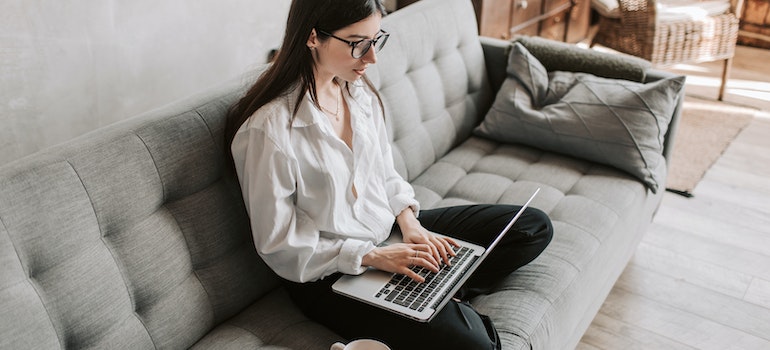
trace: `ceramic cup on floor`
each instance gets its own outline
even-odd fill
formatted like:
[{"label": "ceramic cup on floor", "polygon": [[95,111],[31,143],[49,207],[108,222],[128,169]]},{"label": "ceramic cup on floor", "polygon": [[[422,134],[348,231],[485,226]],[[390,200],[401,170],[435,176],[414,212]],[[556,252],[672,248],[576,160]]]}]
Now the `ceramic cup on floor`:
[{"label": "ceramic cup on floor", "polygon": [[376,340],[370,339],[359,339],[349,343],[346,345],[340,342],[336,343],[331,346],[331,350],[392,350],[388,346],[383,343]]}]

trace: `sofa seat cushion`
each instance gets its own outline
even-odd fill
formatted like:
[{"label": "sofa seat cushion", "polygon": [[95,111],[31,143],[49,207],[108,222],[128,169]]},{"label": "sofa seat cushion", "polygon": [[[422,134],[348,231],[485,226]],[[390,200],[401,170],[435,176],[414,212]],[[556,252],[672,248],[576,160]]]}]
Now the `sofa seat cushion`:
[{"label": "sofa seat cushion", "polygon": [[[545,343],[554,341],[548,331],[554,329],[553,323],[568,325],[577,323],[591,307],[590,303],[599,291],[605,294],[622,270],[641,235],[638,228],[644,228],[649,222],[662,193],[654,194],[632,176],[615,168],[525,146],[504,144],[473,136],[441,159],[413,182],[418,199],[424,208],[480,203],[522,204],[538,186],[542,189],[531,205],[548,213],[554,225],[554,237],[548,248],[534,261],[511,275],[501,283],[496,292],[472,301],[479,311],[492,316],[506,348],[519,348],[518,344],[540,343],[534,348],[550,348]],[[561,305],[563,311],[554,312]]]},{"label": "sofa seat cushion", "polygon": [[[548,213],[557,208],[558,204],[574,196],[580,196],[607,207],[622,210],[633,196],[646,193],[645,186],[637,178],[615,168],[576,158],[521,145],[502,143],[474,136],[464,142],[434,164],[412,182],[417,197],[423,208],[431,208],[478,203],[522,203],[538,186],[543,188],[533,204]],[[660,163],[658,171],[665,175],[665,163]],[[587,227],[587,231],[601,230],[601,223],[596,227]]]},{"label": "sofa seat cushion", "polygon": [[191,349],[317,349],[328,350],[332,343],[343,340],[331,331],[305,317],[297,307],[291,301],[285,289],[278,287],[232,318],[220,324],[194,345]]}]

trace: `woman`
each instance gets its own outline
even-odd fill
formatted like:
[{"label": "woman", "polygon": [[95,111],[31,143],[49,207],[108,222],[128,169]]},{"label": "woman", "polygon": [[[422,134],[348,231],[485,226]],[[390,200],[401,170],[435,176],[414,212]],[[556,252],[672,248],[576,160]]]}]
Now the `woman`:
[{"label": "woman", "polygon": [[[415,264],[436,271],[454,255],[454,240],[432,234],[439,232],[486,246],[517,210],[517,206],[484,205],[455,207],[421,211],[411,186],[395,171],[384,121],[384,109],[379,96],[365,75],[366,69],[377,61],[376,53],[386,44],[389,35],[379,27],[385,11],[380,0],[294,0],[291,4],[283,43],[274,61],[242,99],[231,109],[226,134],[251,222],[255,245],[261,257],[284,281],[291,297],[307,316],[348,338],[370,337],[382,340],[395,349],[432,348],[484,349],[494,347],[496,334],[489,321],[454,301],[429,323],[419,323],[335,294],[330,287],[342,274],[359,274],[369,267],[407,275],[420,283],[424,279],[409,268]],[[528,209],[505,239],[456,296],[464,300],[486,292],[500,279],[538,256],[550,241],[552,229],[547,216],[538,210]],[[392,230],[401,230],[403,243],[378,248]]]}]

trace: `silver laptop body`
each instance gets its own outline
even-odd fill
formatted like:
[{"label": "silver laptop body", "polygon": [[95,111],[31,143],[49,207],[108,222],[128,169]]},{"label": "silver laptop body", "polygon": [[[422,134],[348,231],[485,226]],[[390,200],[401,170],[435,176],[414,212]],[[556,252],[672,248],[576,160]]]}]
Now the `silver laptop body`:
[{"label": "silver laptop body", "polygon": [[[538,188],[487,248],[467,242],[453,238],[460,246],[456,251],[461,250],[462,254],[452,258],[450,267],[443,263],[438,274],[415,266],[414,270],[426,278],[426,282],[419,284],[403,275],[386,272],[372,268],[360,275],[344,275],[331,286],[335,292],[390,311],[421,322],[429,322],[444,307],[519,218],[540,190]],[[382,245],[403,242],[400,233],[393,233]],[[410,288],[417,288],[426,295],[417,297],[417,292],[404,292]]]}]

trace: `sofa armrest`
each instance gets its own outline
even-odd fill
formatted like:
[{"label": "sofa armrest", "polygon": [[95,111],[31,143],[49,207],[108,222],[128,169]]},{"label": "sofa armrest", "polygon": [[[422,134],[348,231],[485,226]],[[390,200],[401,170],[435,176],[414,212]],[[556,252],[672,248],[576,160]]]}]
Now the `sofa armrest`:
[{"label": "sofa armrest", "polygon": [[[671,157],[674,145],[675,136],[678,129],[682,111],[685,93],[685,87],[683,87],[677,96],[676,106],[674,110],[673,114],[669,123],[668,129],[664,138],[664,146],[662,154],[665,158],[668,165],[670,165]],[[647,71],[644,83],[655,81],[675,76],[677,75],[669,72],[651,69]]]},{"label": "sofa armrest", "polygon": [[[567,71],[588,73],[607,78],[622,79],[639,82],[644,82],[651,65],[649,61],[625,54],[614,54],[581,48],[574,45],[538,37],[520,36],[513,40],[520,43],[543,64],[548,71]],[[511,41],[490,38],[481,36],[480,41],[484,52],[489,81],[493,91],[497,91],[505,79],[508,56],[510,49]]]},{"label": "sofa armrest", "polygon": [[485,58],[486,69],[489,81],[492,91],[497,92],[505,79],[507,75],[506,71],[509,52],[511,45],[510,41],[481,36],[479,37]]},{"label": "sofa armrest", "polygon": [[644,82],[647,71],[653,66],[649,61],[636,57],[624,54],[613,54],[579,47],[575,45],[538,37],[520,36],[513,40],[520,43],[539,60],[548,71],[566,71],[587,73],[602,77],[616,79],[623,79],[638,82]]}]

